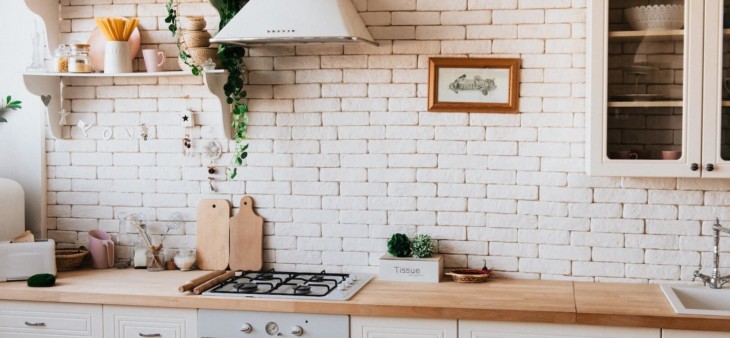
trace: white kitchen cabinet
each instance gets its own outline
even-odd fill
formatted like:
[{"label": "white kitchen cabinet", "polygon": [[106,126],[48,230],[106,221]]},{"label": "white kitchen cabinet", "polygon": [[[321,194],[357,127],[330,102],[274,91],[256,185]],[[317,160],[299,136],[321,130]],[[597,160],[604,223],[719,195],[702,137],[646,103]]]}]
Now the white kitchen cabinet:
[{"label": "white kitchen cabinet", "polygon": [[351,338],[457,338],[457,320],[439,319],[421,319],[399,318],[365,317],[352,316],[350,323]]},{"label": "white kitchen cabinet", "polygon": [[611,327],[567,324],[546,324],[536,323],[479,321],[467,320],[459,320],[459,338],[559,338],[563,337],[578,338],[660,338],[660,329]]},{"label": "white kitchen cabinet", "polygon": [[730,337],[730,333],[726,332],[701,331],[681,330],[662,329],[662,338],[725,338]]},{"label": "white kitchen cabinet", "polygon": [[64,337],[102,337],[102,305],[63,304],[59,303],[33,302],[0,301],[0,338],[23,337],[53,337],[57,338]]},{"label": "white kitchen cabinet", "polygon": [[[723,27],[723,14],[730,0],[676,0],[656,2],[615,0],[595,0],[587,2],[589,9],[588,83],[586,125],[587,134],[586,161],[588,175],[605,176],[691,177],[730,177],[730,79],[725,87],[724,80],[730,75],[728,71],[730,30]],[[684,13],[683,26],[657,30],[639,30],[629,24],[628,15],[631,7],[648,4],[667,3],[683,5]]]},{"label": "white kitchen cabinet", "polygon": [[143,307],[111,306],[105,305],[103,311],[103,316],[104,338],[138,338],[142,337],[159,338],[192,338],[197,337],[197,311],[194,309],[178,309]]}]

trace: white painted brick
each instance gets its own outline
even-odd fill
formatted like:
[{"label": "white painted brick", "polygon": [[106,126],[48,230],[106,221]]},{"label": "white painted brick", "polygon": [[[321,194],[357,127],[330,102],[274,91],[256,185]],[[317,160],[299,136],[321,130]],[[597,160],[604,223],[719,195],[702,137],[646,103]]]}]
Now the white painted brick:
[{"label": "white painted brick", "polygon": [[388,185],[387,190],[389,196],[397,196],[406,197],[410,196],[421,197],[435,197],[436,195],[437,188],[436,184],[430,183],[393,183]]},{"label": "white painted brick", "polygon": [[323,125],[344,126],[352,126],[369,125],[369,113],[365,112],[338,112],[336,113],[323,113],[322,116]]},{"label": "white painted brick", "polygon": [[503,213],[507,214],[511,214],[516,212],[517,204],[515,200],[484,199],[470,198],[468,202],[468,210],[475,212],[479,211],[484,212]]},{"label": "white painted brick", "polygon": [[534,200],[538,198],[538,188],[534,186],[526,186],[504,185],[489,185],[487,188],[487,197],[490,198],[515,199]]},{"label": "white painted brick", "polygon": [[375,196],[387,196],[388,186],[384,183],[371,183],[349,182],[344,182],[340,184],[340,194],[343,196],[362,196],[366,197]]},{"label": "white painted brick", "polygon": [[647,249],[645,255],[645,261],[649,264],[675,265],[692,266],[699,266],[700,262],[700,254],[697,252],[675,251]]},{"label": "white painted brick", "polygon": [[653,235],[631,234],[627,234],[626,237],[626,247],[629,248],[656,249],[678,249],[678,240],[677,236],[661,235]]},{"label": "white painted brick", "polygon": [[414,197],[367,197],[367,205],[369,209],[374,210],[390,210],[411,211],[415,211],[417,208],[417,199]]},{"label": "white painted brick", "polygon": [[467,229],[468,239],[472,240],[493,241],[492,248],[500,243],[507,244],[503,242],[517,242],[517,229],[513,229],[477,227],[471,227]]},{"label": "white painted brick", "polygon": [[571,263],[567,260],[557,260],[534,258],[520,258],[519,263],[519,268],[521,272],[550,273],[567,275],[571,273]]},{"label": "white painted brick", "polygon": [[608,247],[623,247],[624,243],[624,235],[620,234],[601,233],[579,232],[571,232],[571,245],[576,246]]},{"label": "white painted brick", "polygon": [[664,265],[636,264],[626,264],[626,277],[672,280],[678,279],[680,274],[680,270],[678,266]]},{"label": "white painted brick", "polygon": [[564,217],[568,215],[568,207],[563,203],[529,201],[519,200],[518,205],[517,212],[521,214],[530,215],[547,216],[551,216]]},{"label": "white painted brick", "polygon": [[625,234],[630,233],[644,233],[644,220],[618,219],[611,219],[593,218],[591,221],[591,231],[599,233],[603,232],[612,233],[621,233]]},{"label": "white painted brick", "polygon": [[624,277],[624,264],[620,263],[589,262],[573,262],[572,269],[572,274],[576,276],[595,276],[618,277]]},{"label": "white painted brick", "polygon": [[[579,261],[587,261],[591,259],[591,249],[587,247],[560,245],[539,245],[539,257],[546,259],[568,260]],[[525,230],[520,230],[521,232]]]},{"label": "white painted brick", "polygon": [[466,211],[467,207],[467,202],[466,198],[446,198],[442,197],[436,198],[420,197],[418,200],[418,210],[431,211]]},{"label": "white painted brick", "polygon": [[593,248],[592,257],[592,261],[607,262],[632,263],[644,263],[644,250],[640,249],[626,248],[603,248],[597,247]]},{"label": "white painted brick", "polygon": [[487,215],[487,227],[505,228],[504,227],[510,228],[531,229],[535,229],[537,226],[537,217],[533,216],[523,215],[496,214],[491,213]]},{"label": "white painted brick", "polygon": [[685,235],[695,236],[700,234],[701,230],[701,226],[700,222],[694,221],[663,220],[662,220],[646,220],[646,233],[649,234],[672,235]]},{"label": "white painted brick", "polygon": [[664,219],[676,219],[678,214],[678,210],[676,206],[662,205],[647,205],[627,204],[624,205],[623,216],[626,218],[641,218]]},{"label": "white painted brick", "polygon": [[570,244],[570,232],[561,230],[547,230],[525,229],[520,229],[518,232],[518,241],[522,243],[549,244],[559,245],[563,244],[567,245]]}]

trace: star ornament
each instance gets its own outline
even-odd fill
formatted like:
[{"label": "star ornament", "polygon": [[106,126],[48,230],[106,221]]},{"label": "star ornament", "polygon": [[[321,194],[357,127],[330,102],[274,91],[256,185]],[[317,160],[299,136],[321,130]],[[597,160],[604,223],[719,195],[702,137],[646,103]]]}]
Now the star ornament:
[{"label": "star ornament", "polygon": [[184,114],[182,118],[184,122],[187,122],[189,120],[189,116],[186,114],[185,116]]},{"label": "star ornament", "polygon": [[60,116],[59,125],[61,125],[62,126],[67,124],[67,116],[70,114],[65,108],[58,112],[58,113]]}]

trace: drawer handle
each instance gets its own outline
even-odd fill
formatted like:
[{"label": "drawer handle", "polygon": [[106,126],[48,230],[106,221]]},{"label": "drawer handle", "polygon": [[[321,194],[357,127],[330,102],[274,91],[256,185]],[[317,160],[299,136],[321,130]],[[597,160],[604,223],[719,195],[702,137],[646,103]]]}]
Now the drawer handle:
[{"label": "drawer handle", "polygon": [[27,326],[34,327],[45,327],[46,324],[43,322],[31,322],[25,321],[25,325]]},{"label": "drawer handle", "polygon": [[163,336],[159,333],[153,333],[149,334],[139,333],[139,336],[142,337],[161,337]]}]

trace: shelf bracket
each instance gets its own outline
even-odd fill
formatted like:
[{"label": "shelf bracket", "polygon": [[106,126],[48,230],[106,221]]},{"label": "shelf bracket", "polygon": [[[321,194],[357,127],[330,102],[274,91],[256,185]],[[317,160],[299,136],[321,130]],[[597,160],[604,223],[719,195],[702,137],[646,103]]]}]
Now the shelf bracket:
[{"label": "shelf bracket", "polygon": [[62,116],[58,113],[62,108],[61,85],[61,81],[60,77],[54,76],[35,76],[25,74],[23,77],[25,85],[29,92],[38,96],[39,100],[42,100],[46,110],[44,113],[47,115],[48,126],[53,137],[57,139],[62,139],[63,124],[61,125]]},{"label": "shelf bracket", "polygon": [[226,97],[224,89],[224,86],[227,80],[227,73],[223,72],[204,72],[204,78],[205,84],[210,92],[216,96],[219,99],[221,108],[220,111],[220,124],[226,139],[233,139],[232,135],[232,121],[231,106],[226,101]]}]

